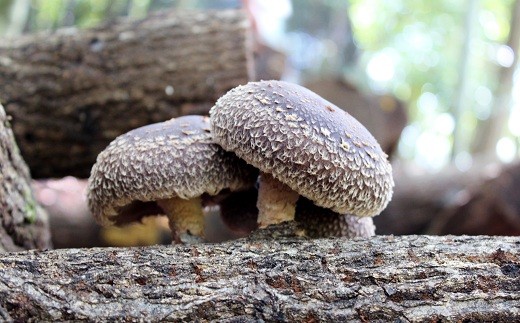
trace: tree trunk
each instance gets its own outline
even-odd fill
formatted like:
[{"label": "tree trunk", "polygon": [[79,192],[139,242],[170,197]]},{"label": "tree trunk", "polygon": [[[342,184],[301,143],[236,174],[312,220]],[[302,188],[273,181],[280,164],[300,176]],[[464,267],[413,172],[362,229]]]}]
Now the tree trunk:
[{"label": "tree trunk", "polygon": [[123,249],[112,248],[70,249],[41,252],[35,251],[7,254],[0,257],[0,316],[5,320],[25,321],[31,319],[38,321],[84,320],[105,321],[204,321],[215,320],[231,322],[264,321],[296,321],[301,322],[334,321],[340,322],[351,321],[371,322],[378,321],[520,321],[520,238],[506,237],[487,237],[379,236],[370,239],[349,241],[344,239],[310,240],[282,237],[276,239],[254,238],[217,244],[181,245]]},{"label": "tree trunk", "polygon": [[10,41],[2,40],[0,47],[0,97],[4,101],[7,112],[13,116],[13,130],[34,177],[59,177],[67,175],[87,177],[98,153],[115,137],[134,128],[181,115],[206,113],[216,100],[228,90],[249,80],[249,56],[246,43],[248,24],[244,14],[237,10],[198,12],[163,12],[151,15],[142,21],[122,20],[117,23],[90,30],[63,29],[52,35],[38,34]]},{"label": "tree trunk", "polygon": [[451,154],[453,160],[460,153],[468,149],[463,148],[468,144],[464,142],[463,119],[464,112],[466,107],[464,103],[467,101],[468,95],[468,88],[470,76],[468,72],[470,65],[471,58],[473,53],[472,49],[472,45],[476,29],[478,19],[480,0],[467,0],[467,10],[465,14],[463,40],[460,57],[458,64],[458,82],[456,91],[455,91],[451,108],[454,119],[453,144]]},{"label": "tree trunk", "polygon": [[497,87],[494,94],[494,98],[491,113],[489,117],[478,125],[473,144],[473,152],[491,160],[496,160],[496,146],[500,138],[505,134],[503,130],[507,128],[507,122],[511,111],[514,74],[517,69],[520,41],[520,0],[515,0],[512,5],[512,12],[509,35],[507,45],[512,51],[513,61],[510,66],[503,66],[500,70],[498,78]]},{"label": "tree trunk", "polygon": [[30,177],[28,169],[18,150],[9,122],[2,105],[0,105],[0,252],[9,251],[38,248],[50,248],[50,237],[46,213],[38,204],[35,199],[30,184]]}]

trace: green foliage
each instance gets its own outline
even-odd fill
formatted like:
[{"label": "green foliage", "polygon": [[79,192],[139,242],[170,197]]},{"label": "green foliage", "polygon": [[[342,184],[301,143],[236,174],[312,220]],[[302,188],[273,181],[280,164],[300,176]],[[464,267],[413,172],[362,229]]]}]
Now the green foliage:
[{"label": "green foliage", "polygon": [[35,10],[35,18],[34,20],[35,26],[32,27],[39,30],[42,29],[54,29],[59,26],[63,16],[65,12],[65,6],[63,0],[54,0],[50,1],[40,0],[35,0],[32,5]]},{"label": "green foliage", "polygon": [[[202,8],[225,8],[240,1],[224,0],[0,0],[0,36],[5,34],[14,21],[22,20],[23,26],[18,32],[32,32],[44,30],[53,30],[65,26],[73,26],[84,28],[96,26],[103,22],[112,20],[121,16],[127,16],[137,18],[142,18],[150,11],[173,7],[183,9]],[[17,10],[13,10],[16,6]]]},{"label": "green foliage", "polygon": [[[464,21],[469,1],[453,1],[449,0],[429,1],[396,0],[392,1],[370,0],[352,0],[350,10],[355,36],[364,52],[360,64],[370,74],[370,63],[381,56],[394,65],[393,77],[380,81],[367,80],[374,90],[390,91],[401,99],[409,103],[409,110],[416,137],[407,138],[412,144],[409,149],[400,150],[405,156],[414,157],[418,154],[416,142],[421,134],[429,133],[440,137],[451,145],[452,133],[439,133],[435,119],[444,113],[451,115],[460,77],[461,53],[465,36]],[[478,119],[486,118],[492,105],[490,95],[496,86],[497,72],[499,67],[494,56],[499,45],[505,43],[508,37],[512,0],[503,1],[481,0],[474,22],[476,31],[471,41],[468,76],[468,92],[464,102],[464,111],[461,121],[465,140],[464,144],[468,147]]]}]

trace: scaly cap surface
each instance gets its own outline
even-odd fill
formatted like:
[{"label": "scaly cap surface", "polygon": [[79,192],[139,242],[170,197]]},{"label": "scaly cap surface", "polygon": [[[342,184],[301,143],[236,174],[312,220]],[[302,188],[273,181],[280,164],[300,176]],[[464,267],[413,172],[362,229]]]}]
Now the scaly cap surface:
[{"label": "scaly cap surface", "polygon": [[183,198],[192,198],[207,193],[213,196],[224,189],[239,190],[254,185],[258,171],[238,158],[233,154],[225,151],[213,142],[208,118],[200,116],[185,116],[135,129],[116,138],[98,157],[92,169],[88,185],[88,203],[93,214],[101,225],[119,221],[118,216],[121,210],[135,202],[137,206],[143,202],[165,199],[175,196]]},{"label": "scaly cap surface", "polygon": [[242,159],[285,184],[295,191],[322,207],[331,209],[338,213],[347,213],[359,216],[371,216],[379,214],[386,206],[391,198],[393,187],[392,171],[386,156],[375,139],[366,128],[350,115],[316,94],[298,85],[280,81],[261,81],[234,88],[218,100],[210,112],[210,120],[215,141],[226,150],[233,152]]}]

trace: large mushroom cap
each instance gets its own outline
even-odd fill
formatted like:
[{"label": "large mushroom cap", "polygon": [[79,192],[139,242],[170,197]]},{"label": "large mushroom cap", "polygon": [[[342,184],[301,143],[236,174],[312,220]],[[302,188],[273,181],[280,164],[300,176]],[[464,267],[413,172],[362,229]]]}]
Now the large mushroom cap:
[{"label": "large mushroom cap", "polygon": [[119,221],[123,210],[133,206],[145,213],[156,212],[158,208],[142,202],[153,201],[175,197],[187,199],[207,194],[214,195],[225,189],[238,190],[253,186],[257,176],[257,170],[238,158],[233,154],[225,151],[213,142],[208,118],[200,116],[186,116],[138,128],[116,138],[98,157],[92,169],[88,185],[88,203],[93,214],[101,225]]},{"label": "large mushroom cap", "polygon": [[211,124],[215,142],[264,172],[269,173],[275,178],[303,196],[313,201],[319,206],[331,209],[336,212],[353,214],[359,216],[372,216],[380,213],[386,206],[392,196],[393,182],[390,163],[377,142],[364,126],[347,113],[316,94],[300,86],[280,81],[261,81],[234,88],[218,100],[210,112]]}]

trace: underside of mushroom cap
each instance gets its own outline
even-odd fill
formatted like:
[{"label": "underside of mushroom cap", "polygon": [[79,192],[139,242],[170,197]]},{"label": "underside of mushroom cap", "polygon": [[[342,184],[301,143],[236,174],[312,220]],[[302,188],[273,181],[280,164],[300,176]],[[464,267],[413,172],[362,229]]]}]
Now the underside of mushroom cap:
[{"label": "underside of mushroom cap", "polygon": [[386,156],[375,139],[364,126],[347,113],[316,94],[298,85],[280,81],[261,81],[234,88],[218,100],[210,112],[211,125],[215,142],[264,172],[269,174],[319,206],[331,209],[338,213],[347,213],[359,216],[371,216],[379,214],[387,205],[392,195],[393,183],[391,167]]},{"label": "underside of mushroom cap", "polygon": [[200,116],[184,116],[164,122],[154,124],[135,129],[116,138],[104,151],[99,154],[96,163],[92,169],[88,187],[88,202],[91,210],[98,222],[105,225],[116,221],[120,211],[129,208],[134,201],[142,202],[153,201],[177,197],[187,199],[196,197],[206,193],[212,195],[218,194],[222,189],[239,190],[251,187],[256,182],[257,170],[238,158],[232,153],[225,151],[213,142],[208,118]]},{"label": "underside of mushroom cap", "polygon": [[300,229],[302,229],[305,235],[312,238],[346,237],[347,238],[366,238],[374,236],[376,228],[371,217],[359,217],[346,214],[342,214],[336,213],[331,210],[316,206],[309,200],[305,198],[300,198],[297,202],[295,219]]}]

